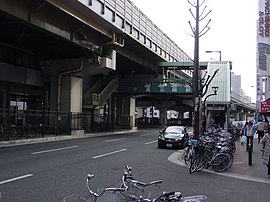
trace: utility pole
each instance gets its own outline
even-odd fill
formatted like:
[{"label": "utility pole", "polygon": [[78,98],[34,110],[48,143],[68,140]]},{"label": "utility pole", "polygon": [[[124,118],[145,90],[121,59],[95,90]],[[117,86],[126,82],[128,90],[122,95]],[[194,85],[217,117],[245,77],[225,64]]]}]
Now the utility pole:
[{"label": "utility pole", "polygon": [[195,38],[194,49],[194,66],[192,88],[193,86],[193,102],[194,106],[193,121],[193,132],[195,136],[196,140],[197,139],[199,138],[200,128],[200,114],[201,96],[199,90],[199,81],[201,81],[201,76],[199,72],[200,67],[199,64],[199,37],[200,37],[206,33],[210,28],[208,26],[211,20],[208,21],[208,22],[200,32],[199,26],[199,22],[205,18],[211,11],[211,9],[206,15],[202,16],[206,8],[206,5],[204,8],[202,12],[200,14],[200,7],[204,4],[205,0],[200,4],[200,0],[196,0],[196,2],[192,3],[188,0],[188,3],[194,7],[195,9],[195,15],[193,14],[191,9],[189,9],[190,12],[195,20],[195,27],[192,27],[191,23],[189,20],[189,24],[193,33],[193,35],[191,35]]}]

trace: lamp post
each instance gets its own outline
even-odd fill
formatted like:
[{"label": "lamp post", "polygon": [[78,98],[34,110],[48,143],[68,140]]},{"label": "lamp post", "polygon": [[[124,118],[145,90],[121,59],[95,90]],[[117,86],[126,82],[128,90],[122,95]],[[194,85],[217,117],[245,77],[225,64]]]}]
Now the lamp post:
[{"label": "lamp post", "polygon": [[219,53],[219,61],[221,61],[221,51],[204,51],[207,53],[215,53],[213,52],[218,53]]},{"label": "lamp post", "polygon": [[204,120],[203,119],[204,123],[203,128],[203,132],[206,131],[206,112],[207,114],[206,105],[206,100],[211,96],[217,95],[217,92],[219,87],[218,86],[214,86],[212,87],[213,93],[210,94],[205,97],[203,104]]}]

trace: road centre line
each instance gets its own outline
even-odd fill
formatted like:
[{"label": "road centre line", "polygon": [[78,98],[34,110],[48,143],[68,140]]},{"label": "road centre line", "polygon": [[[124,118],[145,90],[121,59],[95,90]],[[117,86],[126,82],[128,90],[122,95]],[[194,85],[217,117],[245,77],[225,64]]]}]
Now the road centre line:
[{"label": "road centre line", "polygon": [[120,149],[122,150],[118,150],[111,152],[107,153],[95,156],[91,157],[94,159],[95,159],[106,156],[113,154],[119,153],[120,152],[128,150],[126,149]]},{"label": "road centre line", "polygon": [[125,138],[119,138],[117,139],[113,139],[105,141],[106,142],[111,142],[127,139]]},{"label": "road centre line", "polygon": [[74,146],[66,147],[53,149],[49,150],[47,150],[35,152],[32,153],[33,155],[38,154],[47,153],[57,151],[63,150],[70,149],[78,147],[78,145],[76,145]]},{"label": "road centre line", "polygon": [[35,174],[28,174],[21,176],[17,177],[2,181],[0,181],[0,185],[14,181],[29,177],[33,176]]},{"label": "road centre line", "polygon": [[145,143],[146,145],[150,144],[155,143],[158,141],[156,140],[154,141],[153,141]]}]

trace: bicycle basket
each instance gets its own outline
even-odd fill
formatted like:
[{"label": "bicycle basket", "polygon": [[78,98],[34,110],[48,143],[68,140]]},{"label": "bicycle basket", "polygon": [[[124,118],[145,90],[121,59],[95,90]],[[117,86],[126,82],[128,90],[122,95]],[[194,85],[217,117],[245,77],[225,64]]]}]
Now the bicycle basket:
[{"label": "bicycle basket", "polygon": [[128,190],[124,192],[123,193],[124,197],[125,195],[125,200],[128,201],[135,201],[139,199],[140,199],[140,197],[144,199],[148,199],[150,196],[151,194],[152,193],[146,190],[142,187],[137,186],[131,183],[129,183]]},{"label": "bicycle basket", "polygon": [[[123,192],[113,191],[105,191],[107,192],[103,192],[105,193],[101,195],[96,198],[96,202],[124,202],[125,200],[125,198],[123,194],[121,193]],[[98,189],[98,192],[101,193],[103,189]]]},{"label": "bicycle basket", "polygon": [[196,147],[198,143],[198,140],[194,139],[189,139],[188,141],[188,145]]},{"label": "bicycle basket", "polygon": [[79,195],[75,194],[70,194],[72,195],[66,196],[63,200],[63,202],[91,202],[91,200],[87,200],[87,199]]}]

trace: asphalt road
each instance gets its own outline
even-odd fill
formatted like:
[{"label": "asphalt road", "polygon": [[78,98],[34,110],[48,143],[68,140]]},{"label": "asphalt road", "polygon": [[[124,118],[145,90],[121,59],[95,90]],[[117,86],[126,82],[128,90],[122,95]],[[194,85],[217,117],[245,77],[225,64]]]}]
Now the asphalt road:
[{"label": "asphalt road", "polygon": [[269,184],[254,182],[202,172],[190,174],[186,167],[182,167],[169,161],[168,157],[177,150],[167,149],[157,149],[157,142],[158,129],[133,133],[59,141],[46,143],[40,143],[9,147],[0,148],[0,190],[4,202],[43,201],[61,201],[66,196],[74,193],[84,196],[88,195],[85,183],[86,175],[90,173],[95,175],[91,185],[94,190],[101,187],[106,187],[119,186],[123,168],[126,164],[132,166],[134,177],[139,180],[147,182],[154,180],[162,180],[161,188],[151,189],[153,197],[164,191],[180,191],[185,196],[190,195],[203,194],[207,196],[209,201],[218,202],[238,201],[248,202],[250,201],[265,202],[269,201]]}]

